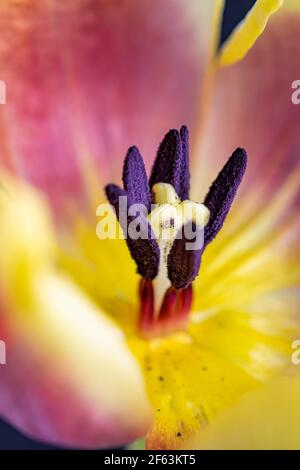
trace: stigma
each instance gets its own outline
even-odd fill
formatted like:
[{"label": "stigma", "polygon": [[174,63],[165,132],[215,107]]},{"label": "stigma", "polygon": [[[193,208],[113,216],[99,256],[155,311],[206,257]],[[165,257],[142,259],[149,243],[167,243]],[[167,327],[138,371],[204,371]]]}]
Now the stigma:
[{"label": "stigma", "polygon": [[[113,206],[124,233],[129,233],[126,240],[131,255],[137,266],[137,272],[141,277],[138,294],[139,304],[139,316],[138,327],[143,337],[163,336],[179,330],[186,330],[192,307],[193,293],[192,283],[199,274],[202,256],[207,246],[215,237],[222,227],[243,177],[248,159],[245,150],[238,148],[231,156],[211,186],[202,204],[189,199],[190,180],[189,163],[189,150],[188,131],[185,125],[180,130],[172,129],[165,136],[159,147],[149,180],[147,176],[143,159],[137,147],[131,147],[126,154],[123,169],[123,189],[115,184],[108,184],[105,189],[108,200]],[[120,197],[127,196],[128,208],[126,214],[121,214]],[[127,230],[127,225],[133,222],[139,228],[137,237]],[[130,209],[134,204],[141,208],[135,219]]]}]

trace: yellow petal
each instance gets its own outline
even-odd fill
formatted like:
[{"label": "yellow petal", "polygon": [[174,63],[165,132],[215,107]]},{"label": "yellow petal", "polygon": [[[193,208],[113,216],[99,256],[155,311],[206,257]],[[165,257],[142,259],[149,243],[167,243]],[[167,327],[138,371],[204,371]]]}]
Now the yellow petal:
[{"label": "yellow petal", "polygon": [[0,203],[1,225],[0,235],[1,255],[1,269],[5,271],[5,278],[13,276],[17,268],[22,271],[23,280],[29,272],[34,273],[48,266],[55,253],[55,241],[52,227],[51,218],[45,199],[37,192],[26,184],[18,183],[7,174],[2,171],[0,179]]},{"label": "yellow petal", "polygon": [[151,421],[151,413],[140,368],[129,350],[124,336],[120,329],[97,308],[78,287],[62,275],[56,266],[52,248],[55,241],[46,204],[37,192],[6,177],[0,193],[0,241],[1,245],[0,268],[1,289],[0,320],[1,339],[5,339],[7,347],[7,364],[1,368],[0,397],[0,415],[24,432],[37,439],[58,444],[86,447],[113,446],[127,443],[136,438],[145,434]]},{"label": "yellow petal", "polygon": [[299,11],[300,9],[300,4],[299,0],[284,0],[284,10],[289,11]]},{"label": "yellow petal", "polygon": [[140,343],[132,339],[132,346],[144,367],[148,390],[155,416],[155,422],[147,436],[147,447],[153,449],[171,449],[183,446],[194,433],[202,432],[226,410],[233,408],[242,395],[258,387],[287,370],[291,367],[292,335],[297,334],[295,325],[283,323],[282,312],[278,315],[266,315],[264,319],[259,313],[228,310],[220,313],[204,312],[193,315],[187,332],[175,334],[167,338],[153,340],[149,343]]},{"label": "yellow petal", "polygon": [[188,443],[188,448],[195,449],[223,449],[246,450],[275,450],[300,449],[300,430],[299,426],[300,416],[299,398],[300,394],[300,376],[292,378],[286,378],[271,382],[266,386],[244,396],[230,411],[226,412],[202,434],[195,437]]},{"label": "yellow petal", "polygon": [[225,43],[222,48],[220,56],[220,61],[221,65],[230,65],[242,59],[253,45],[257,39],[263,32],[267,24],[269,17],[281,7],[283,3],[283,0],[257,0],[256,2],[243,21],[239,24]]},{"label": "yellow petal", "polygon": [[137,311],[139,277],[136,272],[136,266],[129,253],[125,240],[121,239],[98,239],[95,228],[85,219],[81,218],[76,221],[72,238],[68,237],[65,242],[61,244],[60,257],[60,263],[78,285],[82,286],[101,308],[119,322],[122,329],[132,335],[136,333]]},{"label": "yellow petal", "polygon": [[239,396],[256,385],[256,380],[249,375],[230,360],[214,351],[214,345],[211,349],[204,345],[193,336],[179,333],[168,339],[162,339],[152,343],[144,352],[141,360],[144,364],[146,378],[149,394],[155,417],[154,425],[148,433],[146,443],[148,449],[179,449],[186,440],[201,429],[205,429],[209,422],[213,421],[219,412],[236,401]]}]

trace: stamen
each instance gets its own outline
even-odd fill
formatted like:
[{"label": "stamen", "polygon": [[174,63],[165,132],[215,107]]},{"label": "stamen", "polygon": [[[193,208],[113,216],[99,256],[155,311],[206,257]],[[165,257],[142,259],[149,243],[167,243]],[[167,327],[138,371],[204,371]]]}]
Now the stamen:
[{"label": "stamen", "polygon": [[[105,188],[108,199],[115,209],[119,222],[127,225],[135,219],[127,213],[120,215],[119,197],[124,196],[128,197],[128,208],[133,204],[142,204],[149,211],[151,207],[151,199],[157,205],[146,218],[146,214],[139,214],[140,237],[136,238],[127,235],[126,241],[132,257],[137,265],[137,271],[142,277],[139,290],[140,304],[140,328],[145,336],[160,335],[167,334],[177,329],[185,328],[192,301],[192,283],[198,274],[203,253],[206,247],[216,236],[223,224],[231,206],[246,169],[247,155],[243,149],[238,148],[232,155],[211,186],[203,204],[188,200],[190,182],[188,129],[183,125],[180,130],[172,129],[165,136],[159,147],[149,182],[142,157],[137,147],[132,147],[128,150],[123,167],[123,189],[112,183]],[[127,232],[124,224],[121,229]]]},{"label": "stamen", "polygon": [[229,159],[211,186],[207,195],[204,201],[205,206],[207,206],[211,214],[210,220],[205,231],[205,246],[213,240],[222,227],[243,177],[247,166],[247,154],[244,149],[238,148],[235,151]]},{"label": "stamen", "polygon": [[144,205],[149,212],[151,205],[151,197],[149,185],[144,163],[143,159],[137,147],[130,147],[125,158],[123,169],[123,180],[124,188],[131,202],[135,204],[140,204]]},{"label": "stamen", "polygon": [[[140,238],[132,240],[127,234],[126,242],[132,257],[136,263],[138,273],[144,278],[148,280],[154,279],[157,275],[158,271],[160,255],[160,250],[154,235],[152,228],[147,219],[140,213]],[[124,196],[128,197],[128,205],[130,206],[131,202],[126,192],[115,184],[110,184],[105,187],[106,196],[115,210],[117,219],[118,219],[124,232],[127,233],[127,228],[130,222],[134,219],[126,213],[120,218],[119,198]],[[127,226],[122,226],[123,221]]]},{"label": "stamen", "polygon": [[180,133],[182,145],[182,161],[180,174],[179,179],[180,180],[179,184],[178,195],[183,201],[189,198],[190,184],[189,158],[189,134],[187,126],[181,126]]},{"label": "stamen", "polygon": [[[183,289],[189,286],[195,279],[199,272],[202,254],[204,250],[204,236],[202,228],[198,228],[193,222],[190,222],[185,225],[180,238],[176,238],[173,244],[167,259],[168,271],[168,276],[173,286],[178,289]],[[194,234],[194,238],[187,238],[186,234]],[[189,244],[194,245],[189,250]]]},{"label": "stamen", "polygon": [[157,183],[168,183],[172,185],[181,200],[187,199],[189,194],[190,179],[189,168],[189,155],[188,134],[188,130],[186,126],[182,126],[179,133],[177,129],[171,129],[165,136],[158,149],[157,156],[154,163],[149,183],[151,188]]}]

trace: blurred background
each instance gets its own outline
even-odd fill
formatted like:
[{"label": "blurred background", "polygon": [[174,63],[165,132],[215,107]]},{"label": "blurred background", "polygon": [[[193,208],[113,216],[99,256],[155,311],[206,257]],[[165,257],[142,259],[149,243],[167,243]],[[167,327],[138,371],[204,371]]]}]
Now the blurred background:
[{"label": "blurred background", "polygon": [[[0,420],[0,450],[24,450],[29,449],[38,450],[55,449],[52,447],[43,445],[27,439],[5,423]],[[226,0],[226,3],[223,20],[221,42],[223,42],[227,38],[234,27],[240,21],[255,2],[255,0]]]}]

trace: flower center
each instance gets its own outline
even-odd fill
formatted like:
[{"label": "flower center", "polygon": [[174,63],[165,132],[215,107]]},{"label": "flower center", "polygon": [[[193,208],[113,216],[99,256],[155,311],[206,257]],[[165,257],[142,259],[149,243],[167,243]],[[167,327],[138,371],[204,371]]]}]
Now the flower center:
[{"label": "flower center", "polygon": [[[237,148],[233,153],[211,186],[204,200],[204,205],[188,200],[190,185],[189,154],[189,136],[187,126],[182,126],[180,130],[174,129],[169,130],[159,146],[149,180],[147,175],[143,159],[137,147],[133,146],[128,149],[124,162],[122,178],[124,188],[112,183],[105,187],[107,198],[114,208],[117,217],[126,236],[126,240],[131,256],[136,264],[138,273],[142,278],[139,291],[140,307],[140,329],[145,336],[165,335],[177,329],[185,328],[192,302],[192,283],[199,273],[202,255],[208,244],[212,242],[221,229],[232,204],[246,169],[247,163],[247,155],[244,149]],[[136,220],[130,211],[125,210],[120,201],[123,196],[127,197],[129,207],[134,208],[137,204],[141,209]],[[138,226],[140,230],[128,231],[127,227],[132,224],[134,229]]]}]

